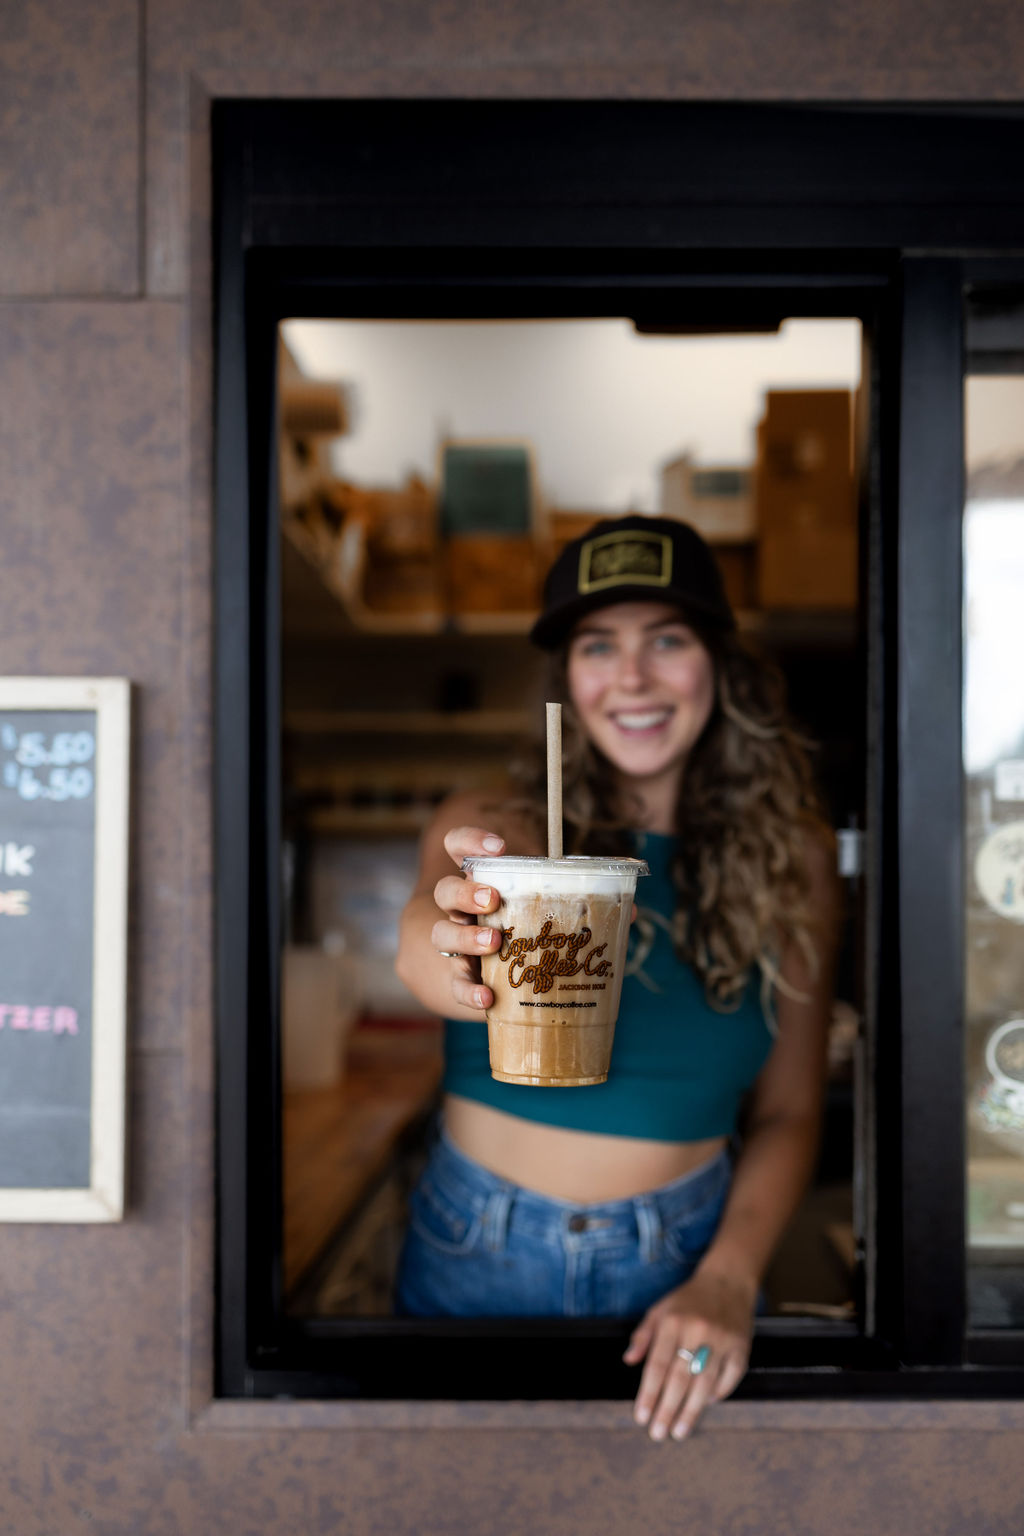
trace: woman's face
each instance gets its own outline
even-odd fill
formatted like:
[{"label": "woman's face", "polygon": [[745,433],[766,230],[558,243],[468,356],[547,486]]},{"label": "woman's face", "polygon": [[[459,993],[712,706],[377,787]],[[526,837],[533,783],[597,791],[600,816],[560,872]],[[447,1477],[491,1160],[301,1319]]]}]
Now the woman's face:
[{"label": "woman's face", "polygon": [[580,720],[591,741],[624,776],[646,782],[652,789],[656,781],[675,789],[687,758],[711,715],[715,697],[714,668],[711,653],[673,606],[653,601],[613,604],[581,619],[570,639],[568,657],[569,693]]}]

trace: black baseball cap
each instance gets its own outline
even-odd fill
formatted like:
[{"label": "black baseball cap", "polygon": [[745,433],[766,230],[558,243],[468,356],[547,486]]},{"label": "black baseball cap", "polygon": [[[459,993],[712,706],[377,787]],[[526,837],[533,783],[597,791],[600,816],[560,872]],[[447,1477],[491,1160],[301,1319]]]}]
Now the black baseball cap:
[{"label": "black baseball cap", "polygon": [[553,650],[563,641],[579,618],[602,607],[626,601],[663,601],[677,606],[696,620],[723,630],[735,630],[736,622],[725,593],[720,571],[709,546],[690,524],[668,518],[631,515],[623,518],[602,520],[565,547],[554,562],[545,581],[542,612],[530,631],[530,640],[542,649]]}]

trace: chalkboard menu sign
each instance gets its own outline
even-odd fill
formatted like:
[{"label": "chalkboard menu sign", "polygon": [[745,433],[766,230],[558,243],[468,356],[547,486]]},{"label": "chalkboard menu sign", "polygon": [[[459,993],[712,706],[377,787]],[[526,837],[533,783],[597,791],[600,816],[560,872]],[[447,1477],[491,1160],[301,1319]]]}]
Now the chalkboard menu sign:
[{"label": "chalkboard menu sign", "polygon": [[123,679],[0,678],[0,1221],[115,1221],[123,1215],[124,1166],[129,684]]}]

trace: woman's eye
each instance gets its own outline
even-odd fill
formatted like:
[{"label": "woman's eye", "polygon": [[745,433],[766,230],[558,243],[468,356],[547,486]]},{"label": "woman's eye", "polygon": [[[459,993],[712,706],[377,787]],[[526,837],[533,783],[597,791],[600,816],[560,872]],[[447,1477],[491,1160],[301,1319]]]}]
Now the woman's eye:
[{"label": "woman's eye", "polygon": [[609,641],[597,638],[593,638],[577,642],[577,654],[584,657],[594,657],[605,656],[611,653],[613,647]]},{"label": "woman's eye", "polygon": [[683,648],[690,643],[690,637],[688,633],[681,631],[666,631],[655,637],[655,648],[659,650],[673,650]]}]

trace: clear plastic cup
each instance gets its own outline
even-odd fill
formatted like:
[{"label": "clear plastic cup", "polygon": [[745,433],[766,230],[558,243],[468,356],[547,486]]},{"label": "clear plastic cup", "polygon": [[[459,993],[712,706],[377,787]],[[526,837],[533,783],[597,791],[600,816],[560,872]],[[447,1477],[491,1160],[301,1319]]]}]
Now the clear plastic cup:
[{"label": "clear plastic cup", "polygon": [[578,856],[559,858],[509,857],[466,857],[461,868],[476,882],[494,887],[502,900],[497,912],[481,916],[478,923],[503,930],[502,947],[482,957],[482,979],[495,995],[487,1014],[492,1076],[500,1081],[535,1086],[585,1086],[607,1080],[637,877],[650,872],[643,860]]}]

